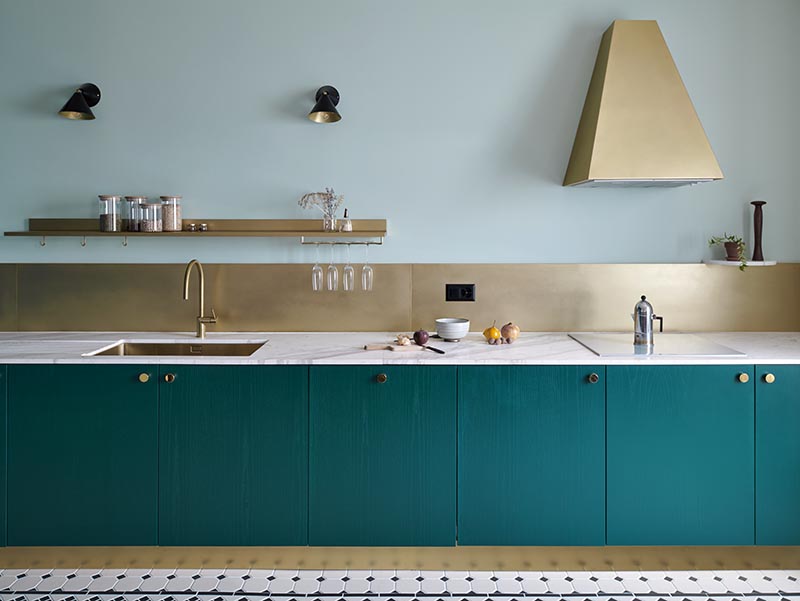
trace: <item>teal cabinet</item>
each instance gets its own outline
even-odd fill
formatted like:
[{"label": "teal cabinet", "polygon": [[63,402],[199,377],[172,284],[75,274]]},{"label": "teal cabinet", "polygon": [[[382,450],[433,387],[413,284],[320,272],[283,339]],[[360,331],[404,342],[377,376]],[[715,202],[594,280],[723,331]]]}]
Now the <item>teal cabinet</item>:
[{"label": "teal cabinet", "polygon": [[310,475],[309,540],[311,545],[408,546],[448,546],[456,543],[456,368],[452,366],[311,366],[310,378]]},{"label": "teal cabinet", "polygon": [[[749,545],[754,543],[754,366],[638,366],[608,366],[607,374],[607,545]],[[746,374],[747,383],[740,382],[740,374]]]},{"label": "teal cabinet", "polygon": [[604,545],[605,538],[605,366],[469,366],[459,368],[458,441],[458,544],[463,545]]},{"label": "teal cabinet", "polygon": [[[157,425],[158,387],[153,366],[108,365],[9,365],[8,370],[8,545],[60,546],[153,545],[157,544]],[[142,374],[151,376],[147,382],[139,381]]]},{"label": "teal cabinet", "polygon": [[7,488],[6,465],[6,417],[7,413],[6,394],[6,365],[0,365],[0,546],[6,546],[6,492]]},{"label": "teal cabinet", "polygon": [[800,545],[800,437],[797,430],[800,425],[800,366],[796,365],[756,366],[756,543],[762,545]]},{"label": "teal cabinet", "polygon": [[160,390],[159,477],[159,545],[307,545],[308,419],[308,368],[303,366],[182,366],[161,366]]}]

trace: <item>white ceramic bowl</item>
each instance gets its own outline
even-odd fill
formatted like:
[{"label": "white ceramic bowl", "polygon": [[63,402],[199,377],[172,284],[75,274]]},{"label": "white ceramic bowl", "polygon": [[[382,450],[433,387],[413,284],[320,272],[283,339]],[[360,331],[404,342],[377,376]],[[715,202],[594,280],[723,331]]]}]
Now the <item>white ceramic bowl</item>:
[{"label": "white ceramic bowl", "polygon": [[469,331],[470,323],[469,319],[457,318],[441,318],[436,320],[436,330],[439,337],[447,341],[457,341],[466,336]]}]

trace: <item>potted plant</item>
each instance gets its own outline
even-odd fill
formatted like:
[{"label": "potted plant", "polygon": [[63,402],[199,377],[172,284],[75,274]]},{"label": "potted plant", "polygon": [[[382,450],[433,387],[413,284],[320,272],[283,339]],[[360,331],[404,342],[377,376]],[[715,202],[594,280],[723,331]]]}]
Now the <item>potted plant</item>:
[{"label": "potted plant", "polygon": [[740,262],[739,269],[743,271],[746,267],[747,263],[745,255],[745,244],[741,237],[725,233],[723,236],[716,236],[709,239],[709,246],[723,245],[726,253],[726,261],[735,261]]}]

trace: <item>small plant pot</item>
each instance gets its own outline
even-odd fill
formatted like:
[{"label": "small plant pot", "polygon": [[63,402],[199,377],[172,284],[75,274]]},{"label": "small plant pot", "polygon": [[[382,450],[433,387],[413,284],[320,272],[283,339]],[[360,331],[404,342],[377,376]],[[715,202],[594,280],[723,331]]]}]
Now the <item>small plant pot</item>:
[{"label": "small plant pot", "polygon": [[725,242],[724,246],[726,253],[726,260],[730,261],[739,262],[739,244],[735,242]]}]

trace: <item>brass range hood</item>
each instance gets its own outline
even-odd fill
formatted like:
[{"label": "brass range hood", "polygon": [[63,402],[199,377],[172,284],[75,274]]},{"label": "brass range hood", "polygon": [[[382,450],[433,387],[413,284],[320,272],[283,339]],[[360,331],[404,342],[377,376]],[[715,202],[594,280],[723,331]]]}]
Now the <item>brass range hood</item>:
[{"label": "brass range hood", "polygon": [[723,175],[661,32],[655,20],[615,20],[603,35],[563,185],[593,187],[671,187],[722,179]]}]

